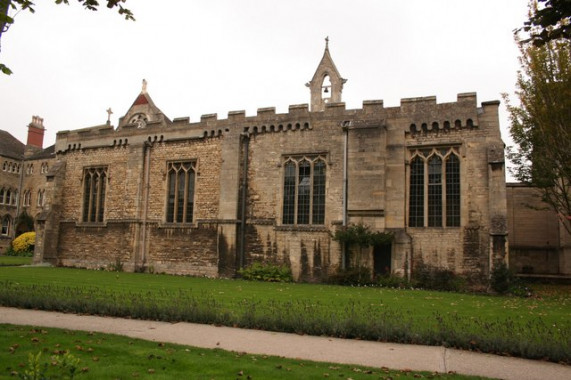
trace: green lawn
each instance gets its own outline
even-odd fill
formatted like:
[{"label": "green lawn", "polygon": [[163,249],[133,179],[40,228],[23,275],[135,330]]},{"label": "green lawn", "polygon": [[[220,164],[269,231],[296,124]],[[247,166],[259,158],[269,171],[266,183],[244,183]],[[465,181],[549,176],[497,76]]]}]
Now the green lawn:
[{"label": "green lawn", "polygon": [[326,285],[269,283],[159,275],[80,270],[67,268],[7,267],[0,270],[0,304],[12,306],[140,318],[220,324],[280,331],[386,341],[441,345],[534,358],[547,358],[557,361],[571,362],[571,295],[567,292],[554,293],[543,297],[521,298],[428,291],[361,287],[357,288]]},{"label": "green lawn", "polygon": [[270,283],[236,280],[214,279],[190,277],[97,271],[66,268],[26,267],[24,268],[0,268],[0,282],[10,281],[22,285],[51,285],[59,287],[84,289],[88,293],[96,288],[106,292],[118,292],[122,294],[139,293],[160,295],[184,292],[200,299],[214,299],[219,303],[229,306],[243,300],[262,302],[293,302],[301,300],[317,303],[322,307],[337,310],[357,303],[378,308],[393,308],[413,315],[420,320],[429,317],[437,310],[440,314],[455,314],[468,318],[476,316],[489,321],[508,318],[525,322],[532,321],[538,317],[550,324],[569,324],[571,317],[571,293],[564,293],[549,297],[537,298],[520,298],[486,295],[416,290],[406,290],[366,287],[353,287],[291,283]]},{"label": "green lawn", "polygon": [[[439,379],[477,379],[478,377],[403,371],[286,359],[278,357],[231,352],[220,350],[211,350],[164,343],[159,343],[106,334],[24,326],[0,325],[0,340],[2,344],[0,351],[0,378],[14,378],[29,370],[29,356],[41,353],[39,360],[41,371],[44,363],[48,363],[45,375],[50,376],[69,374],[69,369],[76,368],[77,379],[139,379],[143,378],[160,379],[231,379],[235,378],[252,379],[315,379],[319,378],[356,379],[370,379],[387,378],[410,379],[424,378]],[[68,366],[68,372],[63,372],[60,366],[55,365],[58,355],[61,361],[66,352],[80,361],[72,366]]]},{"label": "green lawn", "polygon": [[10,256],[0,256],[0,266],[13,266],[28,265],[32,264],[32,257]]}]

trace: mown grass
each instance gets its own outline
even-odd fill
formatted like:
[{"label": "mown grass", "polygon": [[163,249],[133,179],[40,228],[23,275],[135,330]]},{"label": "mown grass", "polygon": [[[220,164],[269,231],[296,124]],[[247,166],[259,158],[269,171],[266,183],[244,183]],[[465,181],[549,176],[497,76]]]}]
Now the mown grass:
[{"label": "mown grass", "polygon": [[0,256],[0,266],[13,266],[30,265],[32,262],[32,257],[12,256]]},{"label": "mown grass", "polygon": [[389,378],[410,379],[426,378],[437,379],[479,379],[474,377],[451,374],[403,371],[375,368],[287,359],[278,357],[231,352],[218,349],[211,350],[173,344],[152,342],[113,335],[97,333],[25,326],[0,325],[0,378],[15,378],[29,370],[29,355],[41,354],[39,362],[42,370],[44,362],[48,364],[45,371],[46,376],[63,375],[64,371],[53,363],[67,353],[80,360],[75,366],[77,379],[138,379],[142,378],[163,379],[231,379],[235,378],[254,379],[314,379],[318,378],[367,379]]},{"label": "mown grass", "polygon": [[571,362],[571,298],[568,292],[540,298],[519,298],[413,290],[401,290],[378,288],[358,288],[323,285],[268,283],[128,273],[122,273],[61,268],[0,268],[0,304],[8,306],[170,321],[183,321],[226,325],[289,332],[408,343],[438,345],[539,359],[566,362]]}]

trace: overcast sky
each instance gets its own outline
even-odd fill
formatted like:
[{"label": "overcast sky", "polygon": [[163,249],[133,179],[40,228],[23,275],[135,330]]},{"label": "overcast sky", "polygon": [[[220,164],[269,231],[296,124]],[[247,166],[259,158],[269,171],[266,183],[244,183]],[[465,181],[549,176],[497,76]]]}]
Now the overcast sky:
[{"label": "overcast sky", "polygon": [[[257,108],[276,106],[277,112],[287,112],[289,104],[309,103],[309,90],[304,86],[312,77],[322,56],[327,35],[332,57],[342,76],[348,79],[342,95],[348,109],[361,108],[363,100],[383,99],[386,107],[399,105],[401,98],[436,95],[438,103],[455,101],[457,93],[478,92],[478,102],[501,99],[501,92],[513,93],[518,67],[518,51],[514,43],[512,30],[521,25],[526,18],[528,0],[349,0],[191,0],[128,0],[126,4],[135,14],[136,22],[126,21],[115,12],[104,7],[98,12],[87,11],[73,0],[70,6],[56,5],[50,0],[38,0],[35,14],[19,12],[14,25],[2,37],[0,60],[15,72],[10,76],[0,75],[0,126],[25,143],[28,124],[34,114],[43,117],[46,129],[45,147],[54,143],[57,131],[83,128],[106,123],[108,107],[113,109],[112,124],[116,125],[140,92],[143,77],[148,81],[148,90],[156,105],[170,118],[190,116],[191,121],[199,121],[202,114],[217,113],[219,119],[226,118],[229,111],[245,109],[247,115],[255,115]],[[509,144],[505,108],[501,106],[502,137]]]}]

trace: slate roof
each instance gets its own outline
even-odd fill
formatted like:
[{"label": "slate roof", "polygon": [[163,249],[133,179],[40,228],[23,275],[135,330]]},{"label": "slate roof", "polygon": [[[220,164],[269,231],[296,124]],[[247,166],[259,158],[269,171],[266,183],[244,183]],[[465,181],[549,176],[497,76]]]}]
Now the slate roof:
[{"label": "slate roof", "polygon": [[46,148],[41,151],[30,156],[25,159],[27,160],[31,160],[48,159],[53,158],[55,155],[55,144]]},{"label": "slate roof", "polygon": [[3,156],[19,160],[23,159],[24,155],[25,145],[13,136],[7,131],[0,130],[0,155]]}]

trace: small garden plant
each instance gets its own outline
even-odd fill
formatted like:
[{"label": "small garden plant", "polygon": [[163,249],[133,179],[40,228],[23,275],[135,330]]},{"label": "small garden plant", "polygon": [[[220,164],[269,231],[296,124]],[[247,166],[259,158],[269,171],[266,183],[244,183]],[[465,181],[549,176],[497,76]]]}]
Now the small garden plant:
[{"label": "small garden plant", "polygon": [[244,280],[250,280],[270,282],[292,282],[293,278],[292,273],[290,268],[284,265],[280,265],[265,263],[255,262],[249,266],[238,271]]},{"label": "small garden plant", "polygon": [[36,237],[36,232],[27,232],[22,234],[17,237],[11,242],[10,246],[7,250],[6,255],[9,256],[22,256],[29,257],[33,256],[34,249]]}]

